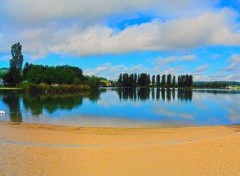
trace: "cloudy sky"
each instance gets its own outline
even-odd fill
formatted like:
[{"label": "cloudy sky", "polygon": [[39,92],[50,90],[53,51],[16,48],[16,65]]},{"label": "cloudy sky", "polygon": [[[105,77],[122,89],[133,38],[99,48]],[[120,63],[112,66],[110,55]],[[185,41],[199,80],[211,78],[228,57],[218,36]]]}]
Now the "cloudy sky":
[{"label": "cloudy sky", "polygon": [[0,67],[9,67],[10,49],[12,44],[19,42],[23,45],[24,60],[33,64],[54,65],[72,65],[81,67],[85,74],[101,76],[115,80],[120,72],[136,73],[147,72],[151,74],[193,74],[195,80],[229,80],[240,81],[240,0],[123,0],[119,1],[115,0],[1,0],[0,13]]}]

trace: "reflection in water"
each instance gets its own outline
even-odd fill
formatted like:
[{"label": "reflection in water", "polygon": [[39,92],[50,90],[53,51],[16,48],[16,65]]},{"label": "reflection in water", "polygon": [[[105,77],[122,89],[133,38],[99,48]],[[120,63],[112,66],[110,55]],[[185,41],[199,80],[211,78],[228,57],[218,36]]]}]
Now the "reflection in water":
[{"label": "reflection in water", "polygon": [[184,101],[191,101],[192,99],[192,90],[190,89],[178,89],[178,99]]},{"label": "reflection in water", "polygon": [[159,100],[161,99],[163,101],[167,100],[169,102],[173,100],[174,102],[175,98],[175,94],[177,93],[177,96],[178,100],[185,101],[191,101],[192,99],[192,90],[190,89],[158,89],[160,88],[154,89],[141,88],[139,89],[117,89],[117,92],[120,100],[129,100],[134,101],[138,100],[143,101],[149,100],[150,98],[153,100]]},{"label": "reflection in water", "polygon": [[18,96],[20,95],[14,92],[10,92],[3,94],[3,102],[9,107],[10,117],[10,121],[15,122],[22,122],[22,118],[20,104],[20,98],[22,101],[25,109],[30,111],[33,116],[38,116],[42,114],[45,109],[49,114],[53,114],[55,112],[59,109],[64,110],[71,110],[75,108],[77,106],[82,105],[83,99],[83,98],[87,98],[93,102],[97,101],[100,97],[100,91],[96,90],[98,91],[90,92],[86,92],[78,94],[64,94],[60,95],[60,94],[49,95],[45,94],[39,95],[33,95],[29,94]]},{"label": "reflection in water", "polygon": [[197,89],[193,91],[196,92],[205,93],[220,94],[239,94],[239,90],[235,90],[225,89]]},{"label": "reflection in water", "polygon": [[79,95],[74,95],[68,94],[66,95],[38,95],[33,97],[29,95],[24,96],[23,99],[23,103],[26,109],[27,109],[31,110],[32,114],[36,116],[41,115],[44,109],[50,114],[54,113],[57,109],[61,109],[72,110],[75,106],[80,105],[82,104],[83,96]]},{"label": "reflection in water", "polygon": [[177,125],[216,125],[238,123],[240,120],[239,115],[240,91],[234,92],[227,90],[201,90],[181,89],[139,88],[131,89],[116,89],[101,89],[98,91],[75,94],[35,95],[16,93],[18,92],[6,92],[0,93],[0,109],[6,110],[6,115],[2,116],[1,120],[9,119],[10,121],[17,122],[44,123],[51,124],[87,126],[110,126],[114,127],[119,125],[123,127],[127,125],[131,126],[146,125],[164,125],[168,126]]},{"label": "reflection in water", "polygon": [[46,94],[40,95],[35,96],[27,95],[23,97],[23,103],[26,109],[30,109],[33,115],[37,116],[42,114],[44,108],[50,115],[59,109],[64,110],[71,110],[78,106],[82,105],[83,99],[85,97],[94,102],[98,100],[100,96],[100,91],[96,90],[98,91],[91,92],[87,92],[76,94],[56,94],[50,95]]},{"label": "reflection in water", "polygon": [[11,93],[9,93],[3,96],[3,100],[2,101],[9,107],[10,121],[13,122],[22,122],[22,115],[20,109],[20,96],[17,94],[13,92]]}]

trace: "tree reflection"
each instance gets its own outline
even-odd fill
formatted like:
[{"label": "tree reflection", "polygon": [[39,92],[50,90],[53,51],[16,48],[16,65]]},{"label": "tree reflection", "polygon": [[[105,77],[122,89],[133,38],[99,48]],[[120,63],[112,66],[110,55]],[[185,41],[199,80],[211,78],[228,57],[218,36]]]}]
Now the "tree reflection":
[{"label": "tree reflection", "polygon": [[138,100],[141,101],[145,101],[150,99],[151,96],[152,100],[160,100],[165,101],[167,100],[168,102],[176,100],[175,99],[177,93],[177,96],[178,100],[185,101],[191,101],[192,99],[192,90],[190,89],[162,89],[158,88],[154,89],[144,88],[139,88],[134,89],[130,88],[129,89],[125,88],[127,89],[118,89],[117,91],[120,100],[129,100],[134,101]]},{"label": "tree reflection", "polygon": [[13,122],[22,122],[22,116],[20,108],[20,96],[17,94],[13,92],[9,92],[9,93],[3,95],[3,99],[2,99],[5,104],[9,107],[9,113],[10,121]]},{"label": "tree reflection", "polygon": [[150,89],[142,88],[141,87],[138,91],[138,99],[143,100],[141,101],[145,101],[149,99],[150,97]]},{"label": "tree reflection", "polygon": [[178,99],[184,101],[191,101],[192,99],[192,89],[178,89]]},{"label": "tree reflection", "polygon": [[100,93],[102,93],[98,90],[95,90],[90,92],[82,92],[78,94],[55,94],[51,95],[47,94],[34,95],[28,94],[24,94],[20,95],[19,93],[13,92],[5,92],[3,95],[2,101],[9,107],[9,112],[10,121],[15,122],[22,122],[22,116],[20,107],[21,101],[26,109],[30,110],[32,115],[37,116],[41,115],[44,111],[46,111],[51,114],[55,112],[59,109],[66,110],[71,110],[78,106],[82,105],[83,101],[84,98],[88,98],[89,100],[93,102],[97,101],[100,97]]},{"label": "tree reflection", "polygon": [[94,102],[98,100],[100,97],[100,91],[96,90],[93,92],[87,92],[76,94],[56,94],[50,95],[46,94],[40,95],[25,95],[23,98],[23,103],[25,107],[25,108],[31,110],[32,114],[36,116],[38,116],[43,113],[43,109],[44,110],[51,114],[55,112],[59,109],[64,110],[71,110],[78,106],[82,105],[83,101],[83,97],[84,99],[85,97]]}]

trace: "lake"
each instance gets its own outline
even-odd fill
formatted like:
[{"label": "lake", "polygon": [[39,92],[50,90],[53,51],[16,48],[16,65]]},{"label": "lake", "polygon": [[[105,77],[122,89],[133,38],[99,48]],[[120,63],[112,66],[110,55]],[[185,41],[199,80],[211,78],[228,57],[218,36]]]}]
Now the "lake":
[{"label": "lake", "polygon": [[24,122],[31,123],[62,125],[100,127],[157,127],[182,126],[227,125],[240,123],[240,90],[194,90],[172,89],[159,89],[155,88],[151,89],[124,89],[102,88],[98,91],[81,93],[77,94],[49,95],[30,95],[12,91],[5,91],[0,93],[0,110],[3,110],[7,113],[4,115],[0,115],[0,121]]}]

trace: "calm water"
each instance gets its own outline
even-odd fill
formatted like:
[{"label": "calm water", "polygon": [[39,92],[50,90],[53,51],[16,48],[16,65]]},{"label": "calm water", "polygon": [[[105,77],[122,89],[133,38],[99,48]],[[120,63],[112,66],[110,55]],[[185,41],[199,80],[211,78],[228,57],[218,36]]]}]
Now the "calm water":
[{"label": "calm water", "polygon": [[0,115],[0,121],[25,122],[64,125],[89,126],[120,127],[164,126],[215,125],[223,125],[240,123],[240,91],[220,90],[192,90],[164,89],[124,89],[120,90],[114,89],[101,89],[100,91],[90,92],[83,94],[55,95],[40,95],[36,96],[23,94],[14,92],[5,92],[0,93],[0,110],[3,110],[7,113],[4,115]]}]

